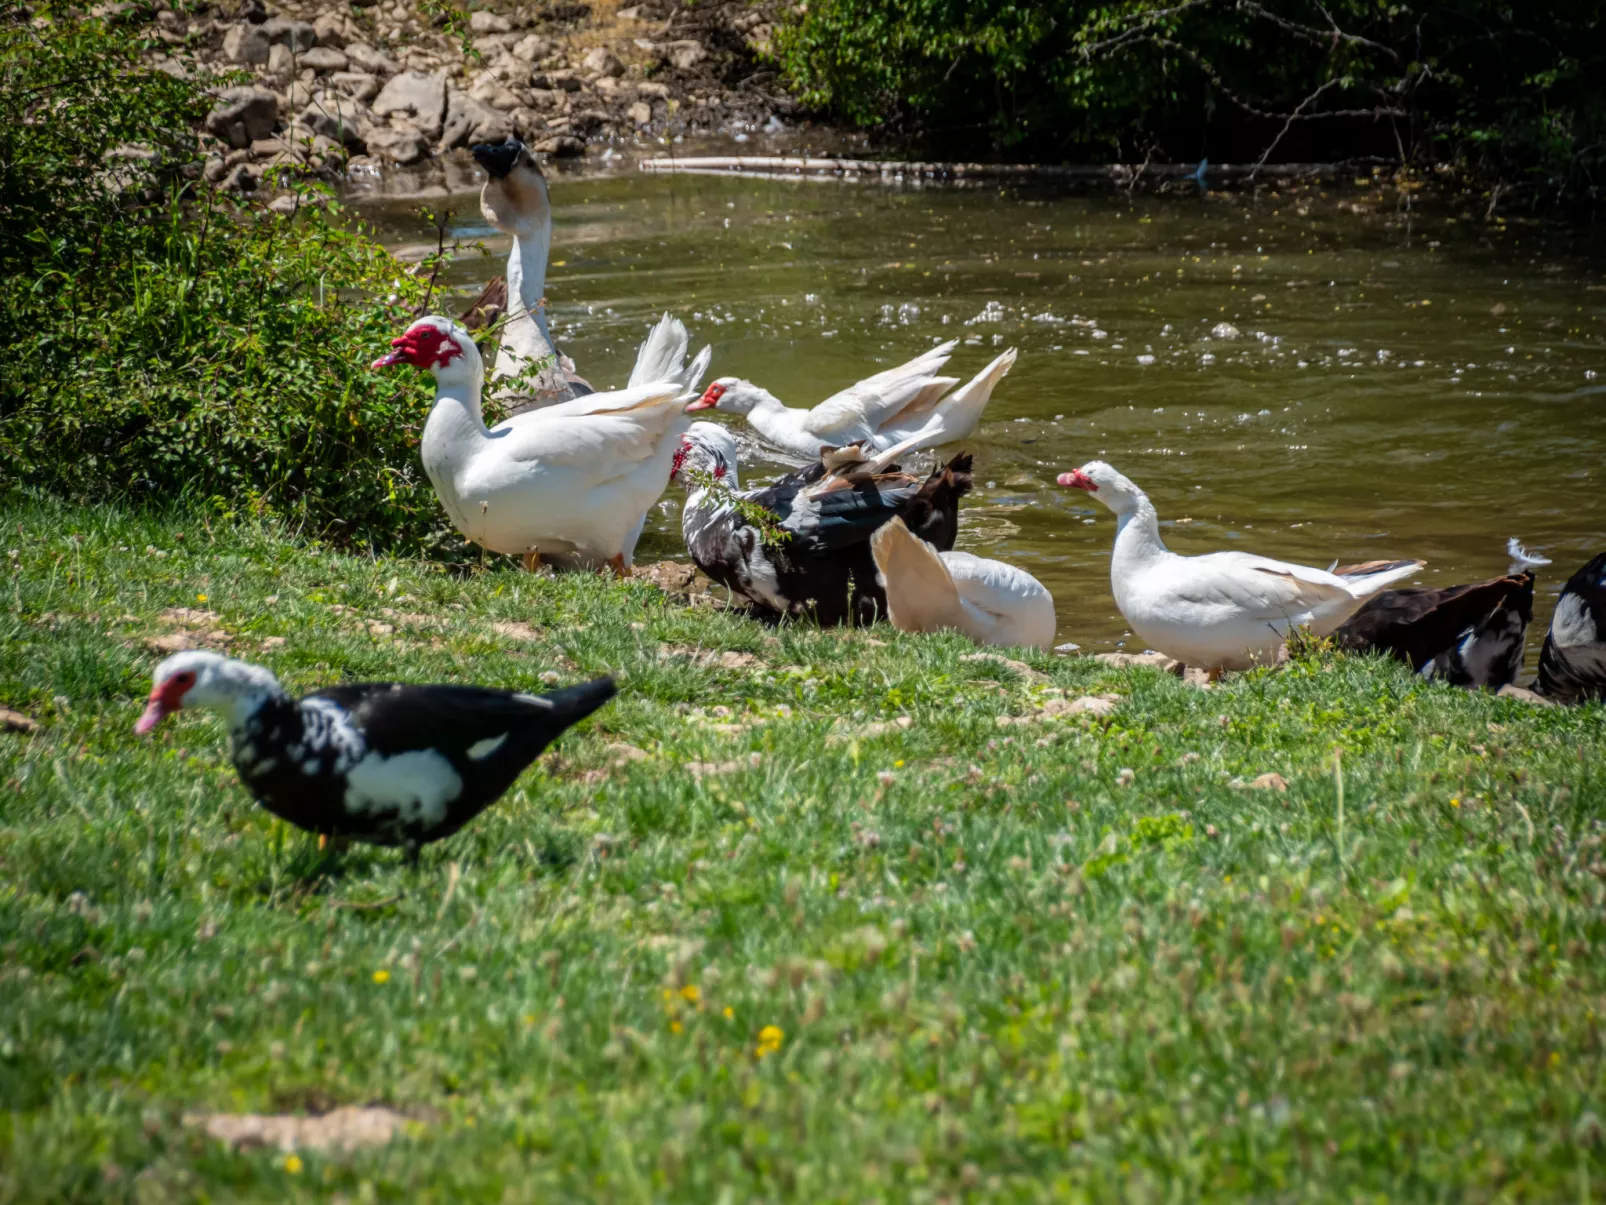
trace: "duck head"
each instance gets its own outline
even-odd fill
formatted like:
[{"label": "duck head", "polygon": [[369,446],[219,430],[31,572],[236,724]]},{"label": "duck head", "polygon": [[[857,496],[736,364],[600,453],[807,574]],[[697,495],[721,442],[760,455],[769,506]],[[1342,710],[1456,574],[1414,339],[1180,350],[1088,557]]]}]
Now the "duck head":
[{"label": "duck head", "polygon": [[548,184],[535,159],[521,141],[510,137],[500,144],[477,144],[470,151],[489,176],[481,190],[481,212],[485,219],[500,231],[516,236],[528,236],[550,226],[551,216]]},{"label": "duck head", "polygon": [[153,676],[153,684],[145,710],[135,726],[136,734],[145,735],[151,732],[169,715],[186,707],[207,709],[221,713],[234,722],[242,720],[268,698],[283,693],[276,678],[268,669],[202,650],[190,650],[175,654],[159,664]]},{"label": "duck head", "polygon": [[373,362],[372,368],[377,370],[405,363],[432,373],[439,384],[474,379],[482,375],[483,365],[477,348],[467,331],[454,321],[441,316],[427,316],[416,321],[400,336],[391,341],[392,351]]},{"label": "duck head", "polygon": [[721,425],[708,422],[694,422],[681,438],[681,443],[674,456],[670,481],[676,480],[683,471],[704,471],[733,489],[739,488],[738,473],[738,451],[734,437]]},{"label": "duck head", "polygon": [[768,395],[750,382],[735,377],[725,377],[717,380],[710,385],[700,398],[687,407],[688,412],[718,407],[722,411],[743,415],[750,413]]},{"label": "duck head", "polygon": [[1083,490],[1119,515],[1135,507],[1144,496],[1143,492],[1131,481],[1105,462],[1094,460],[1079,468],[1059,475],[1056,481],[1060,486]]}]

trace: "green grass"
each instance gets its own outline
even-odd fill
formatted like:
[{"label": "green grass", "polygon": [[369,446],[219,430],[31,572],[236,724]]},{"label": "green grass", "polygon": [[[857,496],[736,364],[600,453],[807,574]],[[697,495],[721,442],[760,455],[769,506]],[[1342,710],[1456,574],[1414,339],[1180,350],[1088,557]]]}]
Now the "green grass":
[{"label": "green grass", "polygon": [[[950,638],[780,630],[672,604],[650,587],[338,555],[269,529],[18,501],[0,513],[11,574],[0,610],[0,701],[37,718],[42,731],[0,740],[0,1201],[1001,1200],[1585,1200],[1602,1196],[1604,711],[1542,709],[1422,684],[1383,662],[1312,657],[1205,692],[1153,671],[1031,655],[1034,681]],[[132,735],[169,607],[215,612],[187,620],[302,689],[359,677],[515,685],[615,671],[622,693],[477,822],[409,869],[398,852],[358,850],[335,862],[253,804],[235,779],[216,720],[184,714],[147,742]],[[377,1101],[418,1119],[390,1146],[349,1154],[233,1152],[181,1123],[195,1111],[308,1111]],[[1028,714],[1052,691],[1120,694],[1115,715],[1000,727],[998,717]],[[1269,771],[1286,777],[1287,793],[1232,786]],[[903,714],[914,724],[872,736],[865,726]],[[680,648],[753,655],[699,661]]]}]

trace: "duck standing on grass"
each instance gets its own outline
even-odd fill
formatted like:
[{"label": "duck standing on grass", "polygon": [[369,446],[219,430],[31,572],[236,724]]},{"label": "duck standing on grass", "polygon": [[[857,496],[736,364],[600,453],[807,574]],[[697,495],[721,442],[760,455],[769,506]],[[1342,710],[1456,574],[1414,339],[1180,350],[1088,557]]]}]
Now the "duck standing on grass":
[{"label": "duck standing on grass", "polygon": [[431,373],[436,383],[435,400],[422,433],[420,453],[427,476],[454,526],[468,539],[492,551],[522,556],[527,569],[535,569],[544,561],[564,570],[609,567],[620,577],[627,571],[648,511],[666,489],[680,436],[692,421],[685,413],[712,355],[706,346],[688,366],[684,360],[689,341],[683,324],[666,314],[643,342],[629,387],[522,412],[488,429],[482,411],[483,362],[469,334],[449,319],[432,315],[414,322],[373,365],[376,370],[405,363]]},{"label": "duck standing on grass", "polygon": [[1372,597],[1392,583],[1415,572],[1426,562],[1411,560],[1369,562],[1330,572],[1239,552],[1184,556],[1169,551],[1161,540],[1156,509],[1141,488],[1100,460],[1059,476],[1059,485],[1086,491],[1116,514],[1118,523],[1111,563],[1112,590],[1119,610],[1141,641],[1181,662],[1207,670],[1213,679],[1223,670],[1242,670],[1280,658],[1288,636],[1295,628],[1308,628],[1316,636],[1327,636]]},{"label": "duck standing on grass", "polygon": [[544,695],[471,686],[376,683],[332,686],[298,701],[291,698],[267,668],[194,649],[170,656],[157,667],[146,708],[134,729],[140,736],[152,732],[166,717],[186,707],[212,710],[228,723],[233,761],[243,784],[269,812],[311,833],[403,848],[414,858],[422,845],[451,836],[496,800],[555,738],[608,701],[616,691],[608,676]]},{"label": "duck standing on grass", "polygon": [[940,549],[951,548],[956,535],[958,499],[971,489],[971,456],[961,453],[924,480],[895,470],[889,460],[907,449],[894,449],[871,461],[857,448],[827,449],[816,462],[760,490],[740,491],[735,438],[720,424],[696,422],[687,430],[675,459],[674,475],[686,480],[688,494],[682,514],[683,534],[694,562],[706,575],[752,603],[764,618],[807,614],[826,626],[848,623],[867,625],[886,613],[886,596],[878,582],[868,540],[879,527],[900,515],[913,531]]}]

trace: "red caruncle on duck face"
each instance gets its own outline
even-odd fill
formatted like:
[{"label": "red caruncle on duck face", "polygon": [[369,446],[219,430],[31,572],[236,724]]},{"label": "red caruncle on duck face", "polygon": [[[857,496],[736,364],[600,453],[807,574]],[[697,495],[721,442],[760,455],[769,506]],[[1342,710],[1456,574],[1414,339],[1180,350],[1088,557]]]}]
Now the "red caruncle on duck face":
[{"label": "red caruncle on duck face", "polygon": [[454,359],[463,355],[463,349],[449,333],[430,321],[419,321],[392,342],[393,351],[373,362],[372,368],[376,370],[402,363],[407,363],[425,370],[444,367]]}]

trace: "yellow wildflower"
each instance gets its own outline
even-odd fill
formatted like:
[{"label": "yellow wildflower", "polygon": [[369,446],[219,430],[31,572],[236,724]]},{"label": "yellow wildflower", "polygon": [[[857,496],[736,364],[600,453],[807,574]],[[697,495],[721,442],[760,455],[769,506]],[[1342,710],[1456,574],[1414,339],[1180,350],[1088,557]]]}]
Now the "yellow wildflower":
[{"label": "yellow wildflower", "polygon": [[734,1019],[734,1011],[731,1006],[727,1006],[722,1010],[723,1016],[727,1019]]},{"label": "yellow wildflower", "polygon": [[670,1022],[670,1029],[672,1033],[677,1034],[681,1033],[683,1030],[683,1025],[680,1021],[676,1020]]},{"label": "yellow wildflower", "polygon": [[700,989],[695,985],[689,984],[684,986],[680,990],[680,996],[692,1004],[698,1003],[700,999]]},{"label": "yellow wildflower", "polygon": [[203,593],[198,593],[196,596],[196,600],[200,603],[206,603],[208,600],[208,596]]},{"label": "yellow wildflower", "polygon": [[374,983],[382,985],[388,982],[390,978],[390,972],[385,969],[380,969],[373,972],[372,979]]},{"label": "yellow wildflower", "polygon": [[756,1050],[757,1057],[761,1059],[778,1051],[784,1040],[784,1031],[776,1025],[767,1025],[761,1029],[758,1036],[759,1040]]},{"label": "yellow wildflower", "polygon": [[296,1154],[290,1154],[285,1158],[283,1166],[288,1173],[294,1175],[301,1173],[304,1166],[303,1162]]}]

